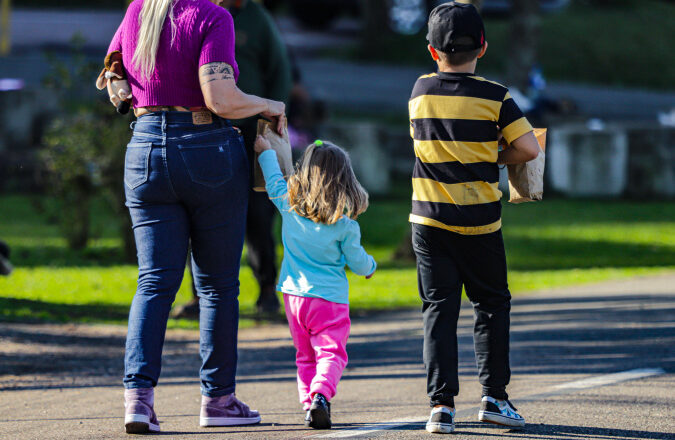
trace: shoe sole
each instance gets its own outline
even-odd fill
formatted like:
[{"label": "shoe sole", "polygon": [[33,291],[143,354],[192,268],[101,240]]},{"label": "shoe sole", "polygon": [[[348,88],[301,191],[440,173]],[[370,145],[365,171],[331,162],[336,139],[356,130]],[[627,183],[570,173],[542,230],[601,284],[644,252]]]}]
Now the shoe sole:
[{"label": "shoe sole", "polygon": [[131,434],[139,434],[151,432],[160,432],[160,428],[158,424],[151,423],[149,417],[145,415],[139,414],[131,414],[125,416],[125,427],[126,433]]},{"label": "shoe sole", "polygon": [[258,424],[261,420],[261,416],[246,418],[236,417],[200,417],[200,426],[203,427],[236,426]]},{"label": "shoe sole", "polygon": [[483,411],[479,411],[479,421],[484,422],[490,423],[503,426],[514,427],[521,427],[525,426],[525,421],[511,418],[503,415],[491,412]]},{"label": "shoe sole", "polygon": [[454,432],[454,424],[440,423],[436,422],[434,423],[426,423],[426,431],[430,433],[434,433],[445,434]]},{"label": "shoe sole", "polygon": [[330,417],[327,411],[321,408],[310,409],[310,415],[311,421],[309,422],[309,426],[315,429],[330,429],[332,425]]}]

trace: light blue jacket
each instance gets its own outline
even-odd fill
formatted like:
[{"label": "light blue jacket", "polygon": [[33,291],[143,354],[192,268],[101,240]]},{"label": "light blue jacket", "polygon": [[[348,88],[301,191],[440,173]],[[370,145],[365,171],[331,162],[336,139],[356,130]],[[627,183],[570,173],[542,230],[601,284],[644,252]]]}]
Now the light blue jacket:
[{"label": "light blue jacket", "polygon": [[277,289],[284,293],[306,297],[316,297],[337,303],[348,304],[348,291],[349,287],[345,271],[346,263],[355,274],[366,276],[373,273],[376,268],[376,263],[372,256],[368,255],[360,243],[360,229],[357,222],[344,216],[334,224],[330,225],[316,223],[289,210],[287,184],[279,167],[275,150],[267,150],[260,154],[259,160],[266,182],[266,189],[271,200],[280,211],[282,218],[282,239],[284,247],[284,254]]}]

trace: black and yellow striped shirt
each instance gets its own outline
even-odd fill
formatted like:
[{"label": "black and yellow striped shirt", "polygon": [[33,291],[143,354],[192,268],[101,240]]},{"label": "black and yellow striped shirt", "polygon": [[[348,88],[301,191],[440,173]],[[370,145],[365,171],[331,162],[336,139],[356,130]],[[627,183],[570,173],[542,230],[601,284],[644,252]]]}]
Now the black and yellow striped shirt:
[{"label": "black and yellow striped shirt", "polygon": [[497,162],[499,129],[509,143],[533,129],[511,97],[506,87],[469,73],[456,73],[440,72],[422,76],[416,82],[409,103],[410,122],[416,160],[412,178],[413,190],[412,212],[409,218],[410,222],[436,227],[467,235],[485,234],[499,230],[501,226],[501,192],[498,188],[499,172]]}]

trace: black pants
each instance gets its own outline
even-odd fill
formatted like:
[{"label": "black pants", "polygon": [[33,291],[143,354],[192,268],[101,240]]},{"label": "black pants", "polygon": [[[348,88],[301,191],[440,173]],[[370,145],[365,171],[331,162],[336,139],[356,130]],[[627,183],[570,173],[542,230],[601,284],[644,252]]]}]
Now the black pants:
[{"label": "black pants", "polygon": [[505,252],[501,230],[493,233],[480,235],[463,235],[440,229],[417,224],[412,224],[413,246],[417,260],[418,286],[423,305],[424,333],[424,360],[427,373],[427,389],[431,405],[443,405],[454,406],[454,397],[459,393],[457,327],[463,286],[474,308],[474,346],[480,382],[483,387],[483,394],[499,399],[508,399],[505,389],[510,380],[509,353],[510,295],[508,288]]},{"label": "black pants", "polygon": [[[273,226],[277,211],[266,192],[256,192],[251,190],[249,196],[248,212],[245,237],[247,246],[247,261],[262,291],[274,295],[277,275],[276,246],[273,234]],[[249,118],[239,124],[248,154],[251,172],[253,176],[253,162],[256,156],[253,147],[257,134],[257,118]]]},{"label": "black pants", "polygon": [[249,198],[248,212],[246,228],[247,260],[261,289],[266,287],[271,288],[272,294],[276,285],[277,272],[276,263],[276,246],[273,234],[273,225],[277,210],[270,200],[266,192],[256,192],[251,190]]}]

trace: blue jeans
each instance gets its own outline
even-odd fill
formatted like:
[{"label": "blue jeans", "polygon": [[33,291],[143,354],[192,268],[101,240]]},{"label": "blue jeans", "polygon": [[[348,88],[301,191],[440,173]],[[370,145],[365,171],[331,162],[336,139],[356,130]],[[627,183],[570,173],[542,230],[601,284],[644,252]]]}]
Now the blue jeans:
[{"label": "blue jeans", "polygon": [[249,181],[248,161],[241,136],[227,121],[214,116],[212,124],[194,125],[190,112],[158,112],[141,116],[135,124],[132,138],[127,147],[124,175],[126,203],[131,215],[137,249],[139,266],[138,287],[130,309],[126,347],[124,384],[126,388],[149,388],[157,384],[161,368],[161,355],[169,312],[183,277],[189,242],[192,246],[192,262],[195,284],[200,300],[200,354],[203,362],[200,372],[202,395],[216,397],[234,392],[237,357],[239,271],[245,231]]}]

